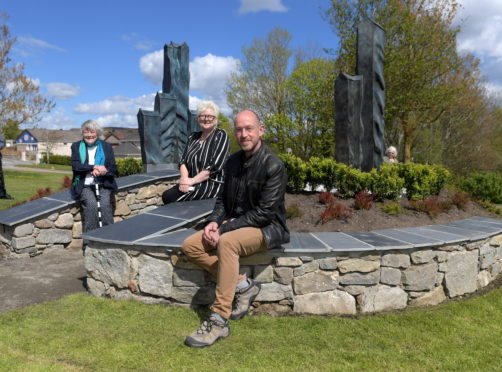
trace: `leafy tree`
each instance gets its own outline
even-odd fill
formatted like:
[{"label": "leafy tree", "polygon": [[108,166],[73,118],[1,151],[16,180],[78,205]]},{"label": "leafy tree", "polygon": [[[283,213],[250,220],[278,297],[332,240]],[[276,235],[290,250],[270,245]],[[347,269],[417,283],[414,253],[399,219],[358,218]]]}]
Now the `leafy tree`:
[{"label": "leafy tree", "polygon": [[233,153],[241,149],[235,137],[233,128],[233,124],[229,119],[229,118],[224,115],[220,112],[219,116],[218,117],[218,126],[226,132],[229,138],[229,143],[230,153]]},{"label": "leafy tree", "polygon": [[9,18],[4,14],[0,16],[0,128],[6,125],[9,120],[17,122],[19,125],[34,120],[41,114],[49,111],[54,107],[54,103],[42,96],[34,82],[24,74],[24,65],[20,63],[14,63],[10,56],[11,50],[16,40],[10,33],[8,25],[4,22]]},{"label": "leafy tree", "polygon": [[273,143],[282,143],[291,148],[294,154],[306,160],[313,156],[331,157],[334,153],[334,63],[330,60],[317,58],[299,64],[291,74],[286,85],[290,95],[289,104],[290,109],[289,121],[280,116],[276,116],[271,120],[266,120],[266,127],[270,128],[268,136],[273,139]]},{"label": "leafy tree", "polygon": [[8,118],[2,130],[4,138],[4,139],[8,139],[15,140],[19,135],[22,131],[20,128],[19,123],[16,121]]},{"label": "leafy tree", "polygon": [[355,28],[359,20],[366,16],[370,16],[386,30],[385,50],[386,108],[385,114],[387,139],[394,144],[402,144],[405,162],[411,161],[411,149],[421,129],[436,125],[443,114],[451,108],[460,93],[457,86],[449,84],[452,74],[456,74],[463,65],[463,60],[456,52],[456,37],[460,28],[451,26],[458,8],[457,0],[331,0],[331,6],[326,13],[326,17],[341,40],[336,68],[349,72],[354,71],[355,63],[355,45],[356,33]]},{"label": "leafy tree", "polygon": [[278,27],[269,32],[265,39],[255,38],[249,47],[243,47],[242,51],[244,56],[238,72],[231,75],[226,93],[228,103],[235,113],[245,109],[254,110],[262,119],[274,114],[285,114],[287,110],[287,104],[288,96],[286,86],[288,65],[292,52],[288,47],[292,36],[285,30]]}]

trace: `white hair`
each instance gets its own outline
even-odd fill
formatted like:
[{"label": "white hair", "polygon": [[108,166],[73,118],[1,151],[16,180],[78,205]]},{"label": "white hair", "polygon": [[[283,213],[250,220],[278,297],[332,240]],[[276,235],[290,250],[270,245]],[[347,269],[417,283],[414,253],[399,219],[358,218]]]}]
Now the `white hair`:
[{"label": "white hair", "polygon": [[103,129],[96,121],[92,120],[88,120],[84,122],[81,127],[81,133],[84,134],[84,131],[95,131],[99,139],[103,133]]},{"label": "white hair", "polygon": [[212,101],[206,100],[201,100],[203,101],[199,101],[197,107],[197,115],[201,114],[204,111],[208,109],[212,109],[214,112],[217,119],[220,111],[218,106]]},{"label": "white hair", "polygon": [[396,147],[392,146],[388,147],[385,153],[386,153],[387,156],[389,152],[392,151],[394,152],[395,156],[397,156],[397,151]]}]

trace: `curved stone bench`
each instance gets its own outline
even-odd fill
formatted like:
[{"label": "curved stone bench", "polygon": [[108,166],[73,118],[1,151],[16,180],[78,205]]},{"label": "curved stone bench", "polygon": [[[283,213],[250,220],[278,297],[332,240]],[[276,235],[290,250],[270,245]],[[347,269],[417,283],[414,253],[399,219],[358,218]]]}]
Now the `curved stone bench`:
[{"label": "curved stone bench", "polygon": [[[80,209],[67,190],[55,194],[0,211],[0,259],[7,257],[20,257],[33,256],[49,251],[70,248],[82,249]],[[116,178],[119,189],[116,198],[115,219],[119,221],[152,209],[162,204],[161,195],[164,190],[174,184],[179,175],[178,170],[164,170]]]},{"label": "curved stone bench", "polygon": [[[276,307],[298,313],[319,314],[353,314],[438,304],[447,299],[474,292],[490,283],[500,274],[502,261],[502,220],[475,217],[445,225],[432,225],[408,228],[346,233],[292,233],[290,243],[280,248],[241,258],[241,270],[262,284],[262,290],[256,299],[256,305],[273,302]],[[184,239],[195,231],[191,228],[196,221],[211,211],[210,201],[173,204],[155,209],[144,214],[84,235],[90,241],[85,253],[85,263],[88,273],[87,283],[91,293],[97,296],[131,299],[152,303],[180,304],[195,306],[212,303],[214,292],[214,283],[206,272],[189,262],[179,249]]]}]

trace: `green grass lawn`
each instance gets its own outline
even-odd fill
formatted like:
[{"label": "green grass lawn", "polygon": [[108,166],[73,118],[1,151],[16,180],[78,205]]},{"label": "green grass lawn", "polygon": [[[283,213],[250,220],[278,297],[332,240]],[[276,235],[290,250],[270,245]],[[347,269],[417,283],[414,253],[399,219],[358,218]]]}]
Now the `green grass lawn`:
[{"label": "green grass lawn", "polygon": [[19,164],[21,165],[16,165],[16,167],[25,168],[32,168],[47,169],[65,171],[72,172],[72,167],[67,165],[63,165],[55,164],[57,165],[49,164],[40,164],[34,165],[36,164],[31,165],[27,164]]},{"label": "green grass lawn", "polygon": [[189,309],[97,298],[81,294],[66,297],[58,301],[41,304],[0,315],[0,370],[5,371],[340,371],[411,371],[451,370],[456,371],[500,371],[502,356],[502,287],[482,296],[431,308],[353,318],[333,317],[288,317],[250,316],[238,321],[231,322],[231,336],[206,349],[193,349],[183,345],[183,339],[199,325],[199,313]]},{"label": "green grass lawn", "polygon": [[0,199],[0,210],[8,208],[18,203],[27,201],[36,194],[38,189],[49,187],[54,192],[59,190],[62,186],[65,175],[56,173],[21,171],[7,169],[3,171],[5,184],[7,193],[15,199],[12,200]]}]

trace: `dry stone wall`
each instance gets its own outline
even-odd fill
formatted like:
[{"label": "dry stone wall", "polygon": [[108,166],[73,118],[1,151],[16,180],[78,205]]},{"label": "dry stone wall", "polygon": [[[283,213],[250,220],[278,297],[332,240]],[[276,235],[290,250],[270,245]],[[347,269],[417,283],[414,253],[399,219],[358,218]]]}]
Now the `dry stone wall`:
[{"label": "dry stone wall", "polygon": [[[255,301],[255,311],[273,306],[277,311],[307,314],[333,314],[350,315],[401,309],[411,306],[427,306],[439,304],[448,298],[453,298],[474,292],[486,286],[500,275],[502,262],[502,234],[491,238],[469,243],[440,247],[398,251],[350,252],[293,256],[274,250],[241,258],[241,270],[261,284],[262,289]],[[88,273],[87,284],[91,293],[97,296],[137,300],[149,303],[162,303],[189,306],[208,305],[214,300],[214,282],[207,273],[188,261],[184,254],[159,247],[121,247],[92,242],[85,252],[85,263]]]},{"label": "dry stone wall", "polygon": [[[33,221],[27,221],[15,226],[9,226],[1,225],[0,234],[0,259],[5,258],[27,257],[34,256],[50,251],[69,249],[82,249],[83,242],[81,238],[82,228],[82,220],[79,206],[76,204],[69,208],[49,214]],[[115,196],[114,220],[118,222],[156,208],[162,204],[161,196],[164,191],[174,185],[174,181],[163,181],[146,182],[142,185],[119,191]]]}]

